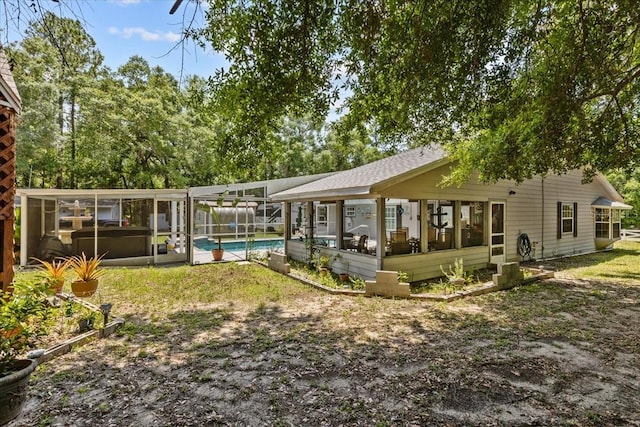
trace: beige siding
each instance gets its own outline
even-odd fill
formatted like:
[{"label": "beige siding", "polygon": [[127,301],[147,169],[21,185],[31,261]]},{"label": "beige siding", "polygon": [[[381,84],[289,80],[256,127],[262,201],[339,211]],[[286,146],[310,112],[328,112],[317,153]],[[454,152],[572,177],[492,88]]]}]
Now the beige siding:
[{"label": "beige siding", "polygon": [[[600,196],[608,196],[609,192],[598,179],[586,184],[582,184],[582,171],[573,171],[565,175],[554,175],[543,179],[535,178],[518,185],[511,181],[503,181],[490,185],[485,185],[479,182],[476,175],[468,182],[459,187],[442,187],[438,185],[449,170],[448,165],[384,190],[384,195],[401,198],[440,199],[472,201],[504,201],[506,205],[506,259],[512,261],[521,259],[517,252],[517,238],[519,234],[526,233],[532,242],[537,242],[533,255],[537,258],[588,252],[595,251],[593,218],[591,212],[591,203]],[[557,240],[557,202],[578,203],[578,235],[567,234]],[[394,265],[397,261],[385,261],[385,265]],[[452,259],[456,257],[456,251],[449,251]],[[514,195],[509,194],[510,190],[516,191]]]},{"label": "beige siding", "polygon": [[408,273],[410,282],[413,282],[442,276],[441,266],[445,271],[449,271],[449,266],[452,265],[456,258],[462,258],[464,263],[465,269],[467,271],[486,267],[488,260],[488,246],[482,246],[480,247],[466,248],[458,250],[450,250],[436,251],[420,254],[403,255],[384,258],[383,263],[383,269],[393,271],[402,271]]},{"label": "beige siding", "polygon": [[[340,251],[330,248],[320,248],[320,254],[329,257],[336,265],[337,269],[332,266],[332,270],[337,273],[345,272],[351,275],[357,276],[367,280],[375,279],[375,274],[377,262],[375,256],[348,251]],[[298,241],[288,240],[286,252],[290,259],[302,262],[306,262],[305,245]],[[333,257],[339,252],[341,255],[341,262],[335,263]]]},{"label": "beige siding", "polygon": [[[612,194],[611,187],[599,178],[590,183],[582,184],[582,171],[573,171],[565,175],[531,179],[517,185],[509,180],[490,185],[484,185],[477,180],[477,175],[459,187],[440,187],[441,178],[450,171],[447,165],[391,186],[377,189],[381,197],[431,200],[435,199],[484,202],[495,201],[505,203],[506,261],[521,261],[517,251],[517,237],[525,232],[534,246],[531,257],[537,259],[595,251],[594,227],[590,204],[602,196],[615,199],[620,197]],[[489,262],[489,246],[393,256],[382,258],[382,269],[408,272],[411,281],[418,281],[441,276],[440,265],[446,270],[458,258],[463,258],[466,270],[486,267]],[[577,203],[577,236],[568,233],[557,239],[557,202]],[[361,254],[349,253],[346,257],[349,264],[349,273],[366,278],[373,278],[377,265],[375,257]],[[300,248],[289,247],[288,254],[295,259],[304,259],[304,245],[299,244]]]},{"label": "beige siding", "polygon": [[285,244],[286,246],[286,254],[292,259],[301,262],[305,261],[305,244],[297,241],[287,240]]}]

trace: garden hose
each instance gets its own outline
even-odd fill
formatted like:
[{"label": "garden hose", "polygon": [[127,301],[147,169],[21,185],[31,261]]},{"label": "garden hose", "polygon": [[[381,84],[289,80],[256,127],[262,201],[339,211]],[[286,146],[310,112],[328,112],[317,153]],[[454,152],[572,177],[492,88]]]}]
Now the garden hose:
[{"label": "garden hose", "polygon": [[532,247],[531,242],[527,234],[523,233],[522,233],[518,236],[517,245],[517,249],[518,253],[523,259],[528,256],[530,255]]}]

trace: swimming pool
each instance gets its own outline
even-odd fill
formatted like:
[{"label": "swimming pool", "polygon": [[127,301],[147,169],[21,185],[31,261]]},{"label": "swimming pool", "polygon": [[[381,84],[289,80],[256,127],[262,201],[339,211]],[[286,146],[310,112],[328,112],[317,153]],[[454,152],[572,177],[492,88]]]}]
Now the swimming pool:
[{"label": "swimming pool", "polygon": [[[249,247],[249,250],[258,251],[262,251],[278,249],[284,249],[284,239],[264,239],[262,240],[256,240],[248,242],[244,240],[238,241],[223,241],[221,246],[224,250],[235,252],[245,251],[248,243]],[[211,250],[217,248],[217,241],[210,239],[195,239],[194,246],[202,250]]]}]

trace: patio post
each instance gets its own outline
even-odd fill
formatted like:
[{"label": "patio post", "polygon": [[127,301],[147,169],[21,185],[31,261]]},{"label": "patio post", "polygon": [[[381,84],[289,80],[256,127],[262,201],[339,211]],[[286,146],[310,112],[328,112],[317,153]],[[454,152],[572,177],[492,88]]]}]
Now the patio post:
[{"label": "patio post", "polygon": [[287,252],[288,241],[291,239],[292,234],[291,211],[291,206],[292,206],[291,202],[283,202],[284,212],[284,242],[285,248],[284,246],[285,255]]},{"label": "patio post", "polygon": [[376,226],[377,232],[376,241],[376,252],[377,270],[383,270],[383,260],[385,255],[386,241],[386,200],[383,196],[376,199],[376,207],[377,211],[376,220]]},{"label": "patio post", "polygon": [[[94,194],[94,250],[94,257],[98,257],[99,256],[98,251],[98,195],[96,191]],[[44,220],[43,223],[44,225]]]},{"label": "patio post", "polygon": [[339,250],[344,249],[344,241],[343,237],[344,225],[344,200],[337,200],[336,203],[336,248]]}]

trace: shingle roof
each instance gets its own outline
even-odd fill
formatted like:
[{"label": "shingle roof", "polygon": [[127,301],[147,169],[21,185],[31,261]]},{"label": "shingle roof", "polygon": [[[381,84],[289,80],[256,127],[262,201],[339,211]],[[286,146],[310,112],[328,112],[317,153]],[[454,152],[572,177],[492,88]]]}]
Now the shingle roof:
[{"label": "shingle roof", "polygon": [[2,96],[0,99],[0,104],[6,105],[14,109],[19,114],[21,110],[21,99],[11,71],[11,67],[1,46],[0,49],[0,93]]},{"label": "shingle roof", "polygon": [[439,147],[422,147],[406,151],[384,159],[345,171],[340,172],[325,178],[280,192],[272,195],[272,200],[276,201],[293,200],[327,199],[344,196],[365,196],[371,193],[373,187],[380,186],[386,182],[407,179],[417,173],[424,172],[436,163],[446,159],[446,153]]}]

